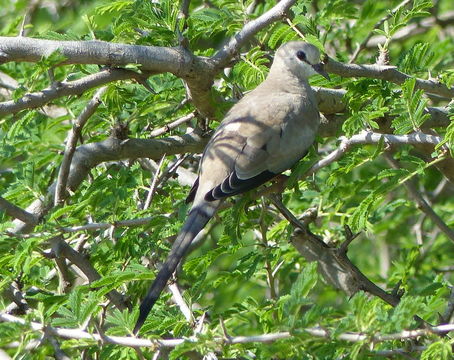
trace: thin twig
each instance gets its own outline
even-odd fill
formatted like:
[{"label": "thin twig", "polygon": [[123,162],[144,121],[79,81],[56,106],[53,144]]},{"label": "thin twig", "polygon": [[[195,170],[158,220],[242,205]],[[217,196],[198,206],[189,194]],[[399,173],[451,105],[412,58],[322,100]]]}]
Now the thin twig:
[{"label": "thin twig", "polygon": [[[425,213],[433,222],[450,240],[454,242],[454,230],[449,227],[438,215],[424,198],[418,190],[414,183],[411,180],[404,182],[404,185],[408,191],[409,195],[415,200],[418,205],[419,209]],[[384,153],[385,158],[392,168],[397,169],[401,169],[402,167],[397,160],[394,159],[390,154]]]},{"label": "thin twig", "polygon": [[143,206],[143,210],[147,210],[150,205],[156,190],[157,185],[159,177],[161,172],[162,166],[166,157],[166,153],[165,155],[164,153],[159,162],[155,173],[151,184],[148,192],[147,197]]},{"label": "thin twig", "polygon": [[172,298],[186,319],[188,323],[192,324],[194,322],[194,318],[191,310],[185,301],[178,286],[176,282],[172,282],[172,283],[168,285],[168,288],[172,294]]},{"label": "thin twig", "polygon": [[106,85],[97,90],[93,97],[88,103],[77,119],[75,121],[67,139],[64,156],[60,167],[55,190],[54,205],[57,206],[63,202],[66,196],[66,186],[70,169],[72,159],[76,148],[77,142],[81,135],[82,129],[87,121],[94,113],[101,103],[101,98],[107,89]]},{"label": "thin twig", "polygon": [[316,172],[320,169],[332,163],[337,160],[350,149],[351,146],[362,144],[376,144],[380,142],[383,137],[384,144],[399,145],[409,144],[413,145],[420,144],[427,144],[436,145],[440,143],[442,139],[437,136],[417,132],[407,135],[398,135],[382,134],[364,131],[363,131],[358,134],[354,135],[350,138],[342,137],[339,140],[341,141],[337,149],[333,151],[328,155],[314,164],[304,175],[307,176]]},{"label": "thin twig", "polygon": [[[78,329],[56,328],[57,327],[45,326],[36,322],[29,322],[18,317],[7,314],[0,313],[0,321],[20,324],[34,331],[44,331],[44,328],[50,335],[71,339],[84,339],[93,341],[132,347],[167,348],[172,348],[185,343],[197,343],[198,338],[152,339],[144,339],[127,336],[125,337],[94,334]],[[388,334],[382,334],[344,333],[333,335],[327,330],[319,327],[306,328],[302,329],[300,333],[304,332],[315,337],[319,337],[333,340],[336,339],[351,342],[359,342],[368,341],[375,343],[387,341],[411,339],[434,334],[441,334],[454,331],[454,324],[446,324],[438,326],[421,329],[411,330],[404,330],[400,332]],[[222,344],[245,344],[255,342],[265,343],[272,342],[284,339],[292,339],[294,336],[288,332],[266,334],[247,336],[236,336],[226,339],[223,337],[213,338],[209,340]]]},{"label": "thin twig", "polygon": [[409,4],[412,0],[404,0],[402,2],[376,23],[373,28],[362,42],[359,44],[351,58],[350,57],[349,63],[353,63],[356,59],[361,51],[365,48],[369,40],[372,36],[374,32],[374,30],[378,29],[383,23],[389,19],[398,11],[402,8]]},{"label": "thin twig", "polygon": [[[51,86],[38,92],[29,93],[16,100],[11,100],[0,103],[0,117],[6,115],[18,112],[25,109],[29,109],[41,107],[56,99],[66,96],[75,95],[79,95],[86,91],[96,87],[104,85],[110,82],[121,80],[132,79],[143,76],[142,75],[130,70],[122,69],[113,69],[109,68],[101,71],[99,73],[88,75],[80,79],[72,81],[63,81],[59,83],[58,87]],[[13,119],[8,121],[15,121]]]},{"label": "thin twig", "polygon": [[242,46],[253,36],[259,31],[274,22],[282,18],[285,14],[295,2],[297,0],[282,0],[275,5],[275,6],[259,17],[247,23],[239,32],[234,35],[226,45],[213,56],[213,60],[217,67],[221,68],[225,66],[235,54],[237,54]]},{"label": "thin twig", "polygon": [[152,137],[156,137],[162,135],[179,126],[184,123],[188,122],[194,118],[195,118],[195,112],[191,113],[171,122],[160,128],[152,131],[149,136]]}]

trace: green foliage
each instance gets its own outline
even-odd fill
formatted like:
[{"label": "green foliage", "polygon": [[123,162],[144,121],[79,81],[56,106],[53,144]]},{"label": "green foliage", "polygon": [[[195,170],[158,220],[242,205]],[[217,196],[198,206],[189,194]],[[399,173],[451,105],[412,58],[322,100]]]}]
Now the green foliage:
[{"label": "green foliage", "polygon": [[[213,91],[218,118],[209,125],[214,128],[231,105],[265,79],[275,50],[286,41],[304,38],[339,61],[347,63],[357,47],[370,35],[382,35],[387,40],[380,46],[389,56],[390,65],[409,76],[403,84],[365,77],[340,77],[333,74],[330,82],[317,76],[310,80],[312,85],[348,90],[343,100],[348,108],[341,114],[326,114],[330,125],[338,120],[343,123],[328,135],[319,135],[318,147],[286,174],[290,177],[281,199],[296,217],[312,206],[318,209],[318,218],[309,228],[333,247],[345,241],[345,224],[361,235],[349,245],[348,257],[368,278],[390,293],[397,284],[404,293],[396,308],[362,291],[350,297],[329,285],[317,270],[317,262],[307,262],[289,241],[294,230],[264,197],[260,202],[250,195],[236,196],[211,224],[205,241],[196,244],[179,271],[176,279],[185,302],[191,306],[194,323],[188,322],[168,292],[162,295],[140,332],[142,337],[191,339],[170,350],[169,359],[189,359],[195,352],[208,357],[212,351],[219,358],[258,359],[375,359],[377,351],[412,347],[404,341],[372,342],[369,337],[422,327],[415,316],[436,326],[445,312],[453,281],[452,268],[453,244],[431,219],[423,214],[404,186],[412,180],[439,217],[451,228],[454,224],[454,207],[450,183],[439,193],[443,176],[433,165],[454,153],[454,104],[419,89],[417,79],[432,80],[453,87],[454,42],[443,22],[396,40],[398,32],[427,21],[433,9],[432,1],[415,0],[393,12],[401,1],[298,0],[287,18],[268,25],[245,44],[214,82]],[[108,153],[102,163],[86,164],[91,170],[63,204],[49,209],[30,235],[6,234],[14,219],[0,211],[0,311],[12,304],[7,290],[14,281],[30,308],[18,317],[41,324],[114,336],[130,336],[138,313],[138,305],[168,252],[189,208],[184,202],[189,188],[180,184],[173,175],[158,185],[149,208],[142,209],[154,176],[144,163],[133,159],[111,162]],[[187,18],[180,11],[181,1],[119,0],[45,1],[34,9],[31,1],[1,1],[1,36],[18,36],[25,15],[32,17],[25,29],[27,37],[62,41],[99,40],[127,44],[178,47],[181,41],[195,55],[210,57],[245,25],[272,8],[276,1],[191,0]],[[43,107],[6,115],[0,119],[0,196],[24,209],[37,199],[46,199],[49,185],[55,182],[72,120],[80,115],[94,95],[95,88],[76,96],[64,96]],[[182,79],[167,73],[150,75],[147,80],[153,92],[133,80],[110,83],[99,107],[84,127],[78,144],[86,148],[107,139],[116,123],[127,123],[130,138],[148,139],[150,132],[195,111]],[[59,86],[59,82],[77,80],[101,70],[97,64],[60,65],[66,58],[58,50],[35,62],[1,62],[0,72],[16,80],[14,87],[2,77],[0,88],[0,102],[25,100],[28,94]],[[403,168],[391,169],[382,154],[391,149],[384,143],[352,147],[342,158],[303,181],[299,179],[313,163],[337,148],[339,136],[352,136],[364,130],[398,134],[435,131],[444,139],[434,150],[434,159],[422,159],[412,146],[392,146],[392,155]],[[28,325],[0,322],[0,344],[12,358],[54,358],[54,346]],[[130,359],[153,358],[157,349],[142,348],[143,355],[128,347],[95,342],[90,339],[70,339],[54,336],[69,358]],[[67,263],[70,289],[65,288],[54,258],[47,257],[54,237],[59,235],[82,255],[100,275],[100,279],[88,284],[74,265]],[[430,335],[418,338],[418,345],[426,347],[408,355],[425,359],[452,359],[452,339]],[[289,332],[290,337],[269,342],[228,343],[223,338]],[[131,309],[120,311],[105,296],[114,289],[131,302]],[[367,46],[354,61],[359,64],[374,64],[379,47]],[[203,122],[199,114],[197,119],[167,132],[162,137],[181,135]],[[102,223],[116,225],[92,230],[71,232],[63,230],[89,223]],[[150,216],[151,220],[145,225],[117,227],[116,222]],[[355,343],[339,340],[341,333],[362,333],[368,339]],[[429,117],[427,107],[441,107],[451,122]],[[193,173],[197,172],[198,155],[190,156],[180,165]],[[437,1],[439,17],[454,9],[451,1]],[[329,339],[312,335],[307,328],[320,328],[329,332]],[[180,157],[167,155],[161,170],[165,170]],[[29,351],[30,341],[40,341],[38,348]],[[140,73],[140,63],[127,65]]]},{"label": "green foliage", "polygon": [[453,354],[452,349],[452,341],[442,341],[442,340],[433,343],[426,349],[422,352],[421,356],[421,360],[433,360],[437,359],[444,360],[452,359]]},{"label": "green foliage", "polygon": [[99,308],[98,304],[99,300],[95,293],[86,291],[89,290],[80,288],[70,294],[67,302],[67,306],[61,306],[57,313],[57,317],[52,320],[52,325],[54,326],[71,327],[69,328],[83,327],[84,323],[90,319]]},{"label": "green foliage", "polygon": [[397,134],[405,134],[411,131],[419,131],[422,125],[430,116],[425,111],[428,100],[423,97],[423,90],[415,90],[416,78],[412,78],[407,80],[406,80],[402,86],[402,95],[403,99],[400,101],[396,101],[393,111],[393,114],[397,115],[392,124]]},{"label": "green foliage", "polygon": [[242,59],[243,61],[239,63],[234,67],[233,74],[234,78],[239,79],[239,84],[243,84],[244,89],[253,89],[264,80],[268,72],[268,69],[266,65],[270,62],[264,57],[265,53],[258,48],[254,48],[244,57]]}]

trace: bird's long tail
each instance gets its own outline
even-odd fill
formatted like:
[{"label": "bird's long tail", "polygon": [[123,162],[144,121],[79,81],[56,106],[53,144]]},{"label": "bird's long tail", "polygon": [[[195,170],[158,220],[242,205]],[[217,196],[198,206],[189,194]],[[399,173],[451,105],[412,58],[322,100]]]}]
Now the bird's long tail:
[{"label": "bird's long tail", "polygon": [[145,321],[148,315],[176,268],[178,264],[187,251],[192,241],[205,226],[214,214],[219,204],[219,201],[203,202],[202,204],[194,205],[188,215],[187,219],[178,235],[166,260],[156,277],[146,296],[141,303],[139,316],[134,329],[134,334],[137,334]]}]

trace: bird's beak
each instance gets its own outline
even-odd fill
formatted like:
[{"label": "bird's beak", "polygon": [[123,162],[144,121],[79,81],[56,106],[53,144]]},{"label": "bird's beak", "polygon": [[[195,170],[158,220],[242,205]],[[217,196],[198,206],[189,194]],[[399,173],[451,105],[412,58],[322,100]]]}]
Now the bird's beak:
[{"label": "bird's beak", "polygon": [[312,65],[313,69],[319,74],[326,78],[326,79],[330,81],[330,78],[328,74],[324,69],[324,67],[323,63],[317,63],[319,64]]}]

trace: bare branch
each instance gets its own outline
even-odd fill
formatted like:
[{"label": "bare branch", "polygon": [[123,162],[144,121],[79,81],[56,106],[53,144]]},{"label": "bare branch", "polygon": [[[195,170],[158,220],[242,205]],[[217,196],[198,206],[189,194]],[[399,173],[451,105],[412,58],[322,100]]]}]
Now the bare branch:
[{"label": "bare branch", "polygon": [[[20,318],[8,314],[0,313],[0,321],[20,324],[30,328],[31,330],[41,332],[45,329],[50,335],[71,339],[84,339],[93,341],[132,347],[167,348],[172,348],[185,343],[197,343],[198,339],[194,337],[182,339],[143,339],[129,336],[125,337],[93,334],[77,329],[57,328],[43,325],[36,322],[28,322]],[[312,336],[335,340],[336,339],[351,342],[357,342],[368,341],[375,343],[387,341],[411,339],[434,334],[441,334],[454,331],[454,324],[446,324],[444,325],[414,330],[405,330],[397,333],[387,334],[377,334],[373,335],[360,333],[342,333],[335,336],[330,334],[328,330],[319,327],[307,328],[301,330]],[[291,339],[294,337],[288,332],[282,332],[259,335],[247,336],[223,337],[213,338],[209,341],[214,341],[220,344],[242,344],[256,342],[265,343],[272,342],[284,339]]]},{"label": "bare branch", "polygon": [[[350,296],[361,290],[366,291],[380,298],[391,305],[395,306],[400,302],[399,298],[387,293],[368,279],[347,257],[345,247],[333,248],[327,245],[322,239],[315,235],[309,230],[308,225],[310,222],[314,221],[317,215],[315,209],[309,209],[302,215],[301,220],[296,219],[295,217],[276,196],[271,198],[274,204],[281,213],[296,229],[293,234],[290,241],[305,259],[310,262],[317,261],[319,271],[326,281],[336,288],[342,290]],[[351,241],[353,238],[347,240]]]},{"label": "bare branch", "polygon": [[13,281],[8,287],[8,288],[3,291],[3,296],[13,302],[3,310],[7,313],[15,312],[16,313],[24,313],[30,308],[20,288],[18,281]]},{"label": "bare branch", "polygon": [[304,231],[297,229],[291,239],[292,243],[301,255],[308,261],[316,261],[320,272],[324,279],[336,288],[341,290],[350,296],[361,290],[365,291],[380,298],[392,306],[396,306],[399,302],[399,298],[388,293],[369,280],[348,258],[345,253],[335,248],[331,248],[307,229]]},{"label": "bare branch", "polygon": [[167,154],[164,154],[158,164],[156,171],[154,175],[148,191],[147,197],[145,201],[143,206],[143,210],[144,210],[148,209],[151,203],[157,187],[158,180],[161,174],[162,168],[166,155]]},{"label": "bare branch", "polygon": [[38,223],[38,219],[34,214],[24,210],[21,208],[13,204],[2,197],[0,195],[0,209],[4,211],[8,215],[15,219],[18,219],[23,222],[31,225],[35,225]]},{"label": "bare branch", "polygon": [[158,73],[167,72],[171,72],[178,76],[183,76],[189,67],[192,59],[192,56],[186,56],[177,48],[148,46],[132,45],[93,40],[87,41],[61,41],[21,37],[0,37],[0,63],[15,61],[37,62],[53,53],[53,52],[58,51],[67,59],[58,65],[73,64],[94,64],[112,66],[124,66],[130,64],[141,64],[141,71],[150,71]]},{"label": "bare branch", "polygon": [[[388,66],[372,64],[368,65],[368,64],[361,65],[357,64],[344,64],[329,58],[326,62],[325,67],[326,71],[345,77],[363,77],[386,80],[400,85],[406,80],[412,77],[397,70],[396,66]],[[454,87],[449,88],[442,83],[431,80],[427,80],[416,78],[415,89],[421,89],[426,92],[444,97],[450,99],[454,97]]]},{"label": "bare branch", "polygon": [[71,131],[68,137],[62,162],[60,168],[56,185],[54,203],[55,207],[56,206],[63,202],[66,195],[66,187],[71,163],[75,150],[77,142],[81,134],[83,128],[88,119],[92,116],[100,104],[101,102],[101,97],[106,91],[107,87],[99,88],[74,123]]},{"label": "bare branch", "polygon": [[191,310],[188,305],[185,301],[178,286],[175,282],[172,282],[172,283],[168,285],[168,288],[172,294],[172,298],[179,308],[182,313],[186,319],[188,323],[192,324],[194,321],[193,315]]}]

